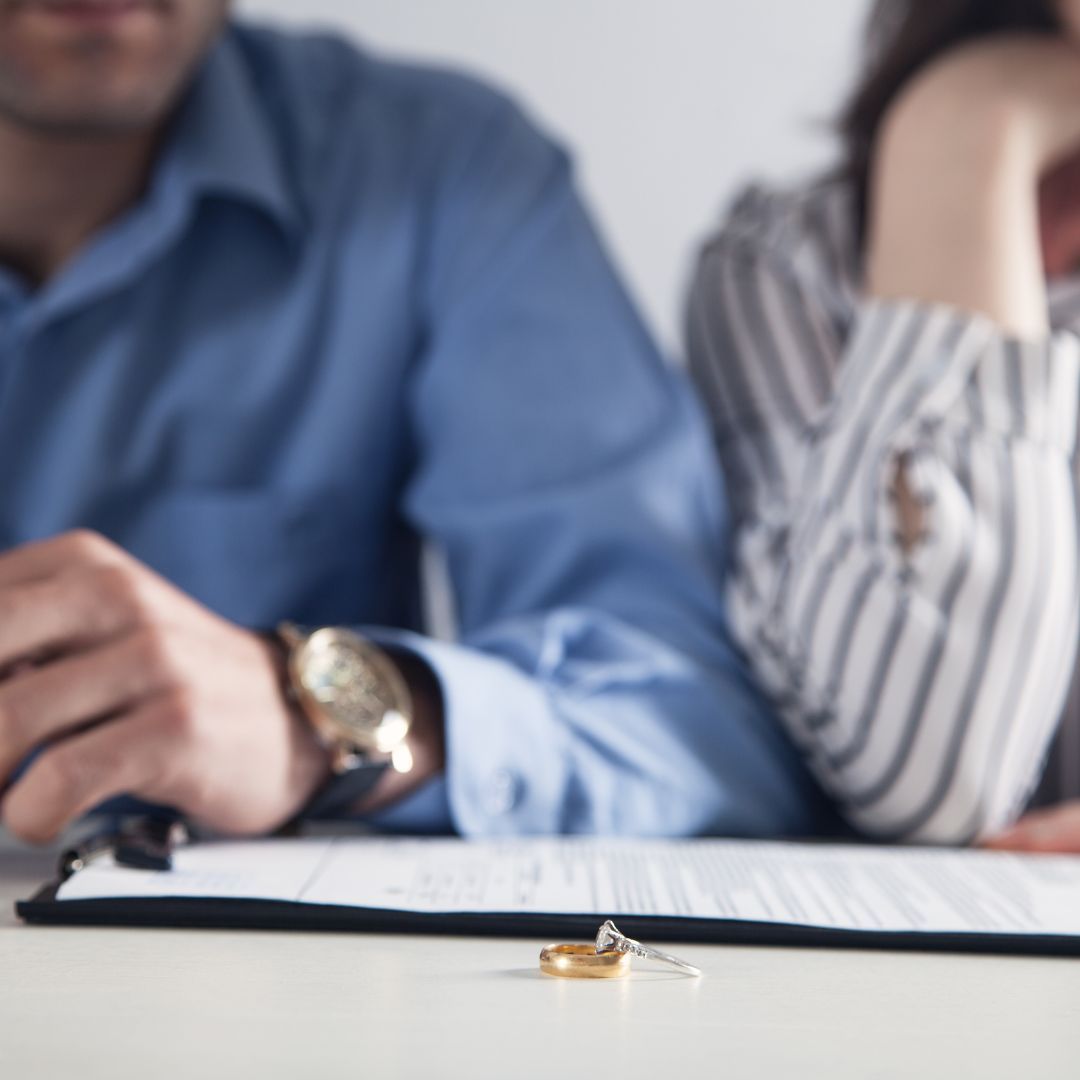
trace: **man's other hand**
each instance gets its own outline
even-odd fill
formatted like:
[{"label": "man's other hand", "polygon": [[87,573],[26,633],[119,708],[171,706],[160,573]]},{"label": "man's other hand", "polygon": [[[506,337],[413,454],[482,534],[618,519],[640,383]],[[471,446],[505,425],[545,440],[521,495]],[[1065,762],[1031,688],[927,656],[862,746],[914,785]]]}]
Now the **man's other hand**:
[{"label": "man's other hand", "polygon": [[[0,804],[0,819],[13,834],[30,842],[46,842],[95,805],[121,793],[172,806],[215,829],[238,834],[266,832],[285,822],[303,806],[328,774],[328,760],[309,728],[284,701],[279,655],[270,642],[211,613],[100,535],[80,530],[0,555],[0,791],[11,782]],[[17,767],[37,751],[25,772],[12,782]]]}]

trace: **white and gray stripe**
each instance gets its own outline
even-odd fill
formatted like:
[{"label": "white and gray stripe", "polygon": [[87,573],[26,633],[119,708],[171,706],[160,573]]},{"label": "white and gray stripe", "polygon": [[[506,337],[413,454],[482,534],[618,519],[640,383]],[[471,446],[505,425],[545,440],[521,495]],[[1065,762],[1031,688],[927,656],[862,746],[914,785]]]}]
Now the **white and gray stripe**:
[{"label": "white and gray stripe", "polygon": [[[732,218],[704,252],[690,302],[690,367],[709,406],[732,493],[736,533],[729,591],[733,632],[822,782],[857,826],[877,836],[960,843],[1003,826],[1023,808],[1043,777],[1041,798],[1080,797],[1080,677],[1049,770],[1043,771],[1072,683],[1080,615],[1076,431],[1080,376],[1080,281],[1053,287],[1050,309],[1055,331],[1045,342],[1018,344],[984,318],[912,303],[886,303],[861,298],[851,191],[838,181],[790,195],[754,189],[737,202]],[[898,463],[911,461],[911,483],[927,515],[925,536],[911,553],[898,541],[893,484]]]}]

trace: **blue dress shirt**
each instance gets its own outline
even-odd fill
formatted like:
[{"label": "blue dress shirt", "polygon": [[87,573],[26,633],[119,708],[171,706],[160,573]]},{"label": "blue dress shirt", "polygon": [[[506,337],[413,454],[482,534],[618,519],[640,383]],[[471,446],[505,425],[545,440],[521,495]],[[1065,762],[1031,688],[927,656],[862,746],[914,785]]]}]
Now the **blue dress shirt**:
[{"label": "blue dress shirt", "polygon": [[[233,25],[207,57],[173,123],[143,199],[94,238],[49,284],[35,291],[11,274],[0,276],[0,454],[4,474],[0,542],[8,546],[82,525],[100,530],[214,610],[247,627],[269,628],[285,617],[306,624],[348,624],[415,650],[435,669],[446,701],[448,774],[383,817],[392,826],[486,834],[596,831],[646,834],[783,833],[813,828],[815,792],[730,650],[718,601],[724,519],[705,428],[680,379],[659,360],[605,258],[574,191],[567,159],[503,98],[463,77],[371,59],[338,40]],[[422,637],[420,554],[425,538],[446,554],[461,635],[453,645]]]}]

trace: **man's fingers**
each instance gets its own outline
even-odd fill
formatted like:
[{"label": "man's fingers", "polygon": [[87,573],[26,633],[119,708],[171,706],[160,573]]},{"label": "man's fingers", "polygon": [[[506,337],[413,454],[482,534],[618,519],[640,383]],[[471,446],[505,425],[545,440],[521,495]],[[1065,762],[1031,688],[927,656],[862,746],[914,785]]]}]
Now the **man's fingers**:
[{"label": "man's fingers", "polygon": [[0,588],[0,668],[44,654],[81,648],[117,635],[149,620],[153,584],[148,575],[142,575],[133,567],[115,564],[76,567],[46,579]]},{"label": "man's fingers", "polygon": [[83,724],[124,710],[138,702],[168,688],[176,677],[164,637],[151,629],[141,629],[109,642],[99,648],[26,670],[0,684],[0,783],[37,747]]},{"label": "man's fingers", "polygon": [[43,753],[11,788],[0,805],[0,819],[12,834],[30,843],[46,843],[56,838],[64,828],[104,801],[123,793],[153,799],[159,795],[165,770],[175,766],[174,710],[167,696],[149,700],[125,716],[99,725],[84,733],[65,739]]},{"label": "man's fingers", "polygon": [[98,533],[80,529],[57,536],[23,545],[0,555],[0,589],[51,577],[74,565],[118,565],[129,559],[122,550]]}]

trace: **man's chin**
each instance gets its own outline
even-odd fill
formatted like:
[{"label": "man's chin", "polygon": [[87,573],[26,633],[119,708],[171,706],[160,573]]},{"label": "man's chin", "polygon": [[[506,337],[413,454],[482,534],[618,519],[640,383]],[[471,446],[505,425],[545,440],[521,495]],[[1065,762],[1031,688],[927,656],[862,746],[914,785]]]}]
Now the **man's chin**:
[{"label": "man's chin", "polygon": [[83,138],[108,137],[143,131],[158,126],[171,109],[176,93],[161,87],[141,88],[107,95],[99,84],[83,93],[77,91],[38,97],[31,94],[5,94],[0,85],[0,125],[44,138]]},{"label": "man's chin", "polygon": [[[69,137],[111,136],[159,126],[169,114],[189,78],[226,21],[227,0],[186,0],[183,8],[174,0],[0,0],[0,120],[44,136]],[[5,4],[12,8],[4,17]]]}]

